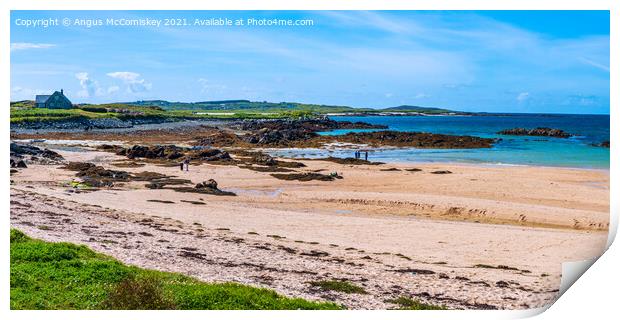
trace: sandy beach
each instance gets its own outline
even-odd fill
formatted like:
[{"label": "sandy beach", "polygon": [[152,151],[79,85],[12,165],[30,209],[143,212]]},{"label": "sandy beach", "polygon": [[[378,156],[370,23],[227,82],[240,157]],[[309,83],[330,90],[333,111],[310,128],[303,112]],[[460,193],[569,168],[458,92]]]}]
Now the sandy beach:
[{"label": "sandy beach", "polygon": [[[112,164],[128,159],[122,156],[86,148],[77,150],[51,147],[69,161],[90,162],[108,169],[123,170],[133,173],[148,171],[190,180],[194,184],[214,178],[221,190],[234,192],[237,196],[219,196],[146,188],[144,182],[131,181],[96,191],[77,193],[66,184],[75,178],[75,172],[51,165],[32,165],[12,175],[11,198],[11,225],[37,238],[81,243],[131,264],[163,270],[181,272],[209,281],[233,281],[271,288],[286,295],[334,301],[356,309],[393,308],[386,300],[405,295],[454,308],[531,308],[551,303],[557,294],[561,277],[561,263],[592,258],[600,254],[606,243],[609,218],[609,172],[604,170],[519,166],[491,166],[438,163],[363,165],[348,165],[316,160],[303,160],[305,172],[336,173],[344,178],[331,181],[289,181],[276,179],[268,173],[249,170],[235,165],[192,164],[186,173],[174,167],[139,161],[144,166],[120,169]],[[370,294],[347,294],[317,291],[306,283],[318,279],[346,279],[364,287]],[[450,171],[440,175],[434,171]]]}]

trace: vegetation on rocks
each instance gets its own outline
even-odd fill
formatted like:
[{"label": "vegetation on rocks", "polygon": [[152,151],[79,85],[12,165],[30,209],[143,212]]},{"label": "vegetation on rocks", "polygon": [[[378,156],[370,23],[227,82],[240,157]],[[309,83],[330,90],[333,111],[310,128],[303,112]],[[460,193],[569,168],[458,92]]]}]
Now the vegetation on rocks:
[{"label": "vegetation on rocks", "polygon": [[399,305],[401,310],[446,310],[446,308],[441,306],[427,304],[407,297],[398,297],[400,298],[386,301],[392,303]]},{"label": "vegetation on rocks", "polygon": [[310,282],[311,285],[319,288],[326,291],[334,291],[352,294],[367,294],[366,290],[363,288],[350,282],[338,280],[324,280],[322,281],[318,281]]}]

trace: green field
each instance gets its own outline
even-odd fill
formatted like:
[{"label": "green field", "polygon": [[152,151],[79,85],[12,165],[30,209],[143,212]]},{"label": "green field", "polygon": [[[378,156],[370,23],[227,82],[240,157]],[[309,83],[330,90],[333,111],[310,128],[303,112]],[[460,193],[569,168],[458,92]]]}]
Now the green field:
[{"label": "green field", "polygon": [[122,120],[137,120],[142,119],[165,120],[212,119],[270,119],[310,117],[323,114],[354,113],[359,114],[373,114],[389,112],[433,114],[444,114],[452,112],[446,109],[411,106],[403,106],[383,109],[355,108],[344,106],[335,106],[282,102],[278,103],[266,102],[253,102],[245,100],[212,101],[191,103],[181,102],[171,102],[158,100],[117,103],[93,105],[89,104],[76,105],[71,109],[53,109],[35,108],[33,101],[26,101],[10,102],[10,118],[12,124],[39,122],[82,120],[104,118],[114,118]]},{"label": "green field", "polygon": [[67,121],[85,119],[96,119],[113,118],[123,120],[137,120],[144,119],[167,120],[214,119],[251,119],[282,118],[296,118],[313,115],[311,113],[297,110],[284,110],[280,112],[266,112],[251,110],[228,110],[224,111],[220,110],[165,110],[158,107],[150,106],[138,106],[122,104],[83,105],[77,106],[71,109],[54,109],[36,108],[24,105],[20,103],[11,103],[10,116],[10,120],[12,124],[34,122]]},{"label": "green field", "polygon": [[254,309],[342,309],[337,304],[312,302],[301,299],[284,297],[271,290],[257,288],[233,283],[219,284],[211,284],[178,274],[143,269],[125,265],[110,257],[96,253],[88,248],[68,243],[53,243],[32,239],[12,228],[10,236],[10,309],[175,309],[186,310],[195,309],[204,310],[217,309],[221,310]]}]

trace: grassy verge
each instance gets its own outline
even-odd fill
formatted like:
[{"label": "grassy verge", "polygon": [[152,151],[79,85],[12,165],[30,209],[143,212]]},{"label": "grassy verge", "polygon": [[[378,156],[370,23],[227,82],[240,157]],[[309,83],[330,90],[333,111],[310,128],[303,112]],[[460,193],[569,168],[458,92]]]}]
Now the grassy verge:
[{"label": "grassy verge", "polygon": [[328,291],[336,291],[340,292],[347,293],[368,294],[363,288],[359,286],[346,281],[332,280],[326,280],[324,281],[320,281],[310,282],[311,285],[322,289]]},{"label": "grassy verge", "polygon": [[51,243],[29,238],[19,231],[12,228],[10,238],[10,309],[202,309],[339,309],[340,307],[331,303],[320,303],[280,296],[275,291],[231,283],[221,284],[209,284],[179,274],[147,270],[125,265],[112,258],[95,252],[86,247],[67,243]]}]

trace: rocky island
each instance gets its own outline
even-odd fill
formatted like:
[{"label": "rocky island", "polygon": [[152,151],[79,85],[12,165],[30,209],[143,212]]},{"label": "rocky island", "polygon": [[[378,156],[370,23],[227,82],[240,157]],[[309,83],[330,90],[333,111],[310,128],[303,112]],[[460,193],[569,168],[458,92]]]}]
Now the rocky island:
[{"label": "rocky island", "polygon": [[531,136],[542,136],[560,138],[568,138],[572,136],[572,135],[562,130],[544,127],[540,127],[532,129],[520,128],[507,129],[499,132],[497,134],[506,135]]}]

